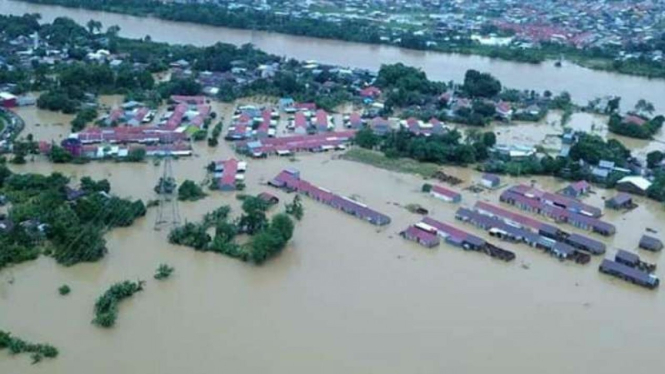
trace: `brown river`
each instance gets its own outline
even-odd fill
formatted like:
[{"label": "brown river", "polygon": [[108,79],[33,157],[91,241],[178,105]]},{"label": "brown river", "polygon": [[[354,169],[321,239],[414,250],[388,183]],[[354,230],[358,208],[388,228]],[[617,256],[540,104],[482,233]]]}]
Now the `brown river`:
[{"label": "brown river", "polygon": [[[597,273],[597,257],[587,266],[563,263],[526,246],[501,243],[517,253],[517,261],[507,264],[445,245],[430,251],[400,238],[397,232],[419,219],[396,204],[418,203],[430,209],[433,216],[484,237],[484,232],[454,221],[455,207],[419,193],[423,179],[337,159],[333,154],[301,155],[294,160],[278,158],[250,162],[247,175],[248,194],[269,190],[285,200],[292,198],[262,185],[284,167],[297,167],[309,181],[355,198],[393,217],[392,225],[380,229],[305,198],[306,216],[285,252],[265,266],[255,267],[220,255],[201,253],[167,244],[166,231],[154,231],[155,210],[130,228],[114,230],[107,235],[109,254],[101,262],[65,268],[46,257],[0,272],[0,327],[32,341],[47,341],[60,348],[60,357],[30,366],[28,358],[0,353],[0,373],[161,373],[204,372],[267,373],[483,373],[490,372],[540,373],[583,372],[623,373],[640,363],[638,372],[654,372],[665,364],[661,351],[665,343],[665,325],[659,321],[665,311],[665,293],[647,291]],[[152,189],[162,170],[150,162],[142,164],[94,163],[83,165],[52,165],[39,157],[13,169],[18,172],[61,172],[74,178],[86,175],[111,180],[115,194],[146,199],[155,198]],[[665,217],[662,207],[638,198],[639,208],[629,213],[606,212],[606,218],[618,225],[619,234],[608,240],[611,254],[617,248],[634,249],[646,226],[662,230]],[[122,303],[117,327],[106,331],[91,325],[93,302],[111,283],[127,279],[148,279],[147,290]],[[59,139],[67,135],[70,117],[53,115],[33,108],[18,109],[27,122],[26,133],[33,133],[38,140]],[[197,145],[195,157],[174,162],[176,178],[203,181],[205,164],[234,154],[225,142],[215,149]],[[179,204],[184,219],[195,220],[220,204],[238,205],[232,193],[213,192],[200,202]],[[173,277],[162,283],[150,278],[160,262],[176,267]],[[479,199],[497,202],[497,192],[475,194],[465,191],[462,206],[470,206]],[[447,171],[464,179],[467,186],[479,178],[478,172],[448,167]],[[551,178],[541,178],[536,183],[553,191],[565,185]],[[613,192],[600,190],[586,199],[597,206]],[[69,284],[73,293],[66,297],[58,296],[57,286]],[[664,265],[659,255],[639,252],[645,259]],[[228,118],[230,106],[217,104],[215,110]],[[506,177],[504,183],[529,182]],[[118,100],[112,97],[100,100],[110,105]]]},{"label": "brown river", "polygon": [[[284,201],[292,198],[262,185],[285,167],[299,168],[306,179],[344,195],[351,196],[391,216],[393,223],[380,229],[305,198],[306,215],[287,250],[263,267],[251,266],[226,257],[168,245],[165,231],[154,231],[155,210],[129,228],[111,231],[107,236],[109,253],[101,262],[64,268],[47,257],[0,271],[0,327],[31,341],[51,343],[60,349],[60,356],[33,366],[26,356],[13,357],[0,350],[0,373],[86,374],[215,372],[250,373],[536,373],[654,373],[665,365],[662,349],[665,345],[665,296],[662,291],[647,291],[597,273],[598,257],[586,266],[560,262],[526,246],[499,243],[517,254],[516,262],[505,264],[443,244],[432,251],[401,239],[397,233],[420,218],[398,206],[416,202],[430,209],[434,217],[486,238],[484,232],[453,220],[456,207],[420,194],[421,178],[337,159],[334,154],[320,154],[249,162],[246,193],[273,192]],[[127,35],[160,29],[161,39],[207,43],[251,33],[211,28],[135,18],[0,1],[2,13],[42,12],[46,20],[65,14],[79,20],[100,19],[107,25],[118,23]],[[38,157],[24,165],[12,167],[17,172],[61,172],[75,179],[85,175],[110,180],[117,195],[149,199],[162,169],[149,161],[143,164],[91,163],[84,165],[53,165]],[[618,248],[633,250],[646,227],[665,230],[663,206],[638,198],[639,208],[627,213],[606,211],[605,218],[618,226],[618,234],[607,240],[609,256]],[[93,302],[111,283],[127,279],[147,279],[147,289],[121,304],[117,326],[109,331],[91,325]],[[20,108],[27,125],[24,134],[33,133],[37,140],[57,141],[68,134],[71,117],[29,108]],[[177,180],[204,180],[206,163],[234,155],[224,141],[215,150],[198,144],[193,157],[173,163]],[[310,47],[320,51],[336,44],[366,52],[368,66],[389,54],[428,60],[459,61],[460,75],[465,57],[436,55],[323,41]],[[210,192],[204,201],[179,204],[183,218],[196,221],[206,212],[222,204],[238,205],[233,193]],[[547,134],[560,132],[560,126],[544,123],[519,132],[520,126],[500,128],[502,140],[547,144]],[[611,75],[568,66],[556,71],[605,77],[608,86],[624,80],[636,82],[635,97],[647,96],[649,87],[662,89],[663,82]],[[497,202],[498,192],[464,193],[462,206],[471,206],[479,199]],[[174,275],[165,282],[155,282],[151,276],[160,262],[176,267]],[[463,187],[477,181],[480,174],[467,169],[445,168],[465,180]],[[549,78],[535,79],[537,67],[525,66],[526,72],[514,71],[515,83],[530,74],[544,89]],[[571,118],[571,127],[589,128],[596,120],[581,113]],[[566,184],[548,177],[536,181],[541,188],[553,191]],[[614,192],[598,190],[585,201],[598,206]],[[269,34],[254,34],[296,45],[306,39]],[[641,257],[665,267],[660,255],[639,251]],[[66,282],[73,290],[67,298],[59,296],[56,289]],[[358,56],[347,52],[330,58],[347,58],[350,66]],[[467,59],[492,66],[506,64],[472,57]],[[228,118],[230,106],[216,105],[215,110]],[[101,100],[110,106],[119,102],[117,97],[108,97]],[[524,179],[504,178],[503,183],[529,182]],[[309,50],[301,46],[287,53]],[[308,57],[325,61],[323,54]],[[558,121],[556,113],[548,121]]]},{"label": "brown river", "polygon": [[490,72],[501,80],[508,87],[541,91],[548,89],[554,92],[568,91],[578,103],[586,104],[589,100],[606,95],[618,95],[622,97],[622,107],[629,110],[641,97],[652,102],[658,110],[665,111],[665,81],[590,70],[567,62],[559,69],[551,62],[535,65],[496,60],[483,57],[408,50],[390,46],[373,46],[362,44],[285,35],[266,32],[233,29],[134,17],[125,15],[44,5],[31,4],[8,0],[0,0],[0,14],[10,14],[41,13],[43,22],[50,22],[57,17],[67,16],[84,25],[90,19],[100,20],[105,28],[115,24],[121,27],[120,35],[132,38],[141,38],[149,34],[155,41],[203,46],[221,42],[237,44],[251,43],[269,53],[304,60],[314,60],[332,64],[378,70],[381,64],[401,62],[421,68],[433,79],[444,81],[461,81],[467,69],[474,69]]}]

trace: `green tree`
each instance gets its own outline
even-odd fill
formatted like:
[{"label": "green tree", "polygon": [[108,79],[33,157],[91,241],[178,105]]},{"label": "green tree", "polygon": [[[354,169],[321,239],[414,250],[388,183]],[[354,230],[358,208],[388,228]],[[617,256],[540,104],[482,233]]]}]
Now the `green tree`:
[{"label": "green tree", "polygon": [[286,204],[286,213],[293,216],[295,218],[300,221],[303,218],[304,214],[304,207],[303,207],[300,195],[296,194],[291,204]]},{"label": "green tree", "polygon": [[203,198],[207,195],[203,191],[201,187],[194,182],[190,180],[186,180],[178,187],[178,199],[182,201],[195,201]]}]

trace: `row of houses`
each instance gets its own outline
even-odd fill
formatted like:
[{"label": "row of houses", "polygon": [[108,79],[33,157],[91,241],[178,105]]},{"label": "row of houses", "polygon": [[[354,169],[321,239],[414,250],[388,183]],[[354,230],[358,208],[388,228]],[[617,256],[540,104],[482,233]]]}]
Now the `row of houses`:
[{"label": "row of houses", "polygon": [[513,252],[502,249],[488,242],[481,238],[466,232],[448,224],[435,220],[430,217],[424,217],[422,221],[412,225],[399,234],[404,238],[417,243],[428,248],[432,248],[438,246],[442,237],[446,243],[465,249],[482,252],[492,257],[500,259],[504,261],[510,261],[514,260],[516,256]]},{"label": "row of houses", "polygon": [[472,224],[489,232],[490,235],[505,240],[516,242],[521,242],[533,247],[541,249],[551,254],[560,259],[564,259],[573,260],[579,263],[587,263],[590,259],[589,255],[580,251],[564,241],[559,241],[547,236],[510,224],[503,220],[495,216],[488,215],[472,210],[464,208],[460,208],[456,213],[456,219]]},{"label": "row of houses", "polygon": [[427,247],[433,247],[439,244],[439,237],[443,238],[446,243],[469,250],[480,250],[485,246],[486,242],[481,238],[454,227],[448,224],[435,220],[430,217],[424,217],[422,221],[411,226],[399,234],[405,238]]},{"label": "row of houses", "polygon": [[336,194],[324,188],[314,185],[300,178],[300,172],[294,169],[285,169],[269,182],[271,186],[285,190],[289,192],[296,192],[307,196],[315,200],[375,225],[380,226],[388,225],[391,221],[390,217],[372,209],[364,204],[353,200],[347,197]]},{"label": "row of houses", "polygon": [[500,194],[500,201],[517,207],[523,210],[548,217],[560,223],[566,223],[584,230],[591,231],[605,236],[609,236],[616,233],[616,227],[612,224],[589,215],[581,214],[541,200],[528,195],[517,193],[513,189],[509,189]]},{"label": "row of houses", "polygon": [[231,141],[236,141],[250,139],[263,139],[269,137],[275,137],[279,118],[279,113],[273,109],[269,108],[258,109],[252,106],[244,106],[238,108],[234,114],[233,121],[229,127],[225,139]]},{"label": "row of houses", "polygon": [[240,161],[234,158],[230,158],[232,159],[216,161],[213,173],[213,184],[218,190],[225,191],[235,191],[238,187],[238,183],[244,181],[247,168],[247,163],[243,161]]},{"label": "row of houses", "polygon": [[[124,159],[131,155],[132,151],[140,149],[145,150],[145,156],[152,156],[161,157],[169,155],[181,157],[182,156],[192,156],[192,149],[189,143],[185,142],[178,142],[166,144],[125,144],[103,145],[83,145],[75,139],[69,138],[62,141],[61,146],[75,157],[78,157],[95,160],[108,159]],[[40,145],[42,152],[47,154],[50,149],[50,144],[45,143],[44,146]]]},{"label": "row of houses", "polygon": [[501,220],[506,224],[510,226],[528,230],[536,234],[549,239],[569,245],[580,250],[594,254],[603,254],[606,250],[606,245],[599,241],[577,234],[570,234],[549,223],[545,223],[524,215],[513,212],[486,202],[479,201],[475,204],[474,209],[478,213]]},{"label": "row of houses", "polygon": [[558,207],[576,213],[596,218],[600,217],[602,214],[602,209],[583,203],[576,199],[540,190],[536,188],[524,185],[517,185],[509,188],[508,191],[521,195],[530,199],[537,200],[550,205]]},{"label": "row of houses", "polygon": [[347,130],[349,131],[334,132],[310,135],[299,135],[275,138],[268,138],[237,142],[236,147],[237,152],[250,155],[256,158],[266,157],[270,155],[289,156],[298,152],[322,152],[332,150],[337,150],[346,149],[346,145],[352,140],[355,135],[355,130]]},{"label": "row of houses", "polygon": [[102,127],[89,127],[80,132],[71,134],[70,138],[75,139],[82,145],[105,143],[110,144],[121,144],[136,143],[147,144],[183,142],[189,138],[191,132],[187,128],[201,129],[211,112],[211,106],[199,103],[205,98],[193,96],[175,96],[171,98],[177,103],[174,108],[163,116],[158,125],[140,126],[122,126],[106,128]]}]

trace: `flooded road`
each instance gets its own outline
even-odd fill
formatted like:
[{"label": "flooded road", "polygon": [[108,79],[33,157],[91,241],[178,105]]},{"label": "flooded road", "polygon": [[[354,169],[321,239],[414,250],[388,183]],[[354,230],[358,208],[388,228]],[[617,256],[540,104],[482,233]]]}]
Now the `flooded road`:
[{"label": "flooded road", "polygon": [[[423,179],[334,158],[334,154],[301,155],[294,161],[278,158],[248,162],[247,193],[271,192],[288,202],[292,197],[262,185],[285,167],[299,168],[306,180],[355,198],[392,217],[393,223],[380,229],[305,198],[305,219],[298,224],[291,244],[278,258],[259,268],[222,256],[167,244],[167,233],[154,231],[155,210],[129,228],[114,230],[107,235],[109,254],[102,262],[63,268],[47,257],[0,272],[0,326],[30,340],[50,342],[61,350],[59,358],[30,366],[29,359],[0,353],[0,373],[170,373],[227,371],[238,373],[439,373],[445,371],[469,373],[501,372],[530,373],[592,372],[625,373],[638,361],[643,372],[654,372],[665,364],[661,349],[665,343],[665,326],[659,321],[665,309],[665,293],[644,290],[597,273],[598,257],[587,266],[560,262],[526,246],[500,243],[517,254],[517,261],[507,264],[445,245],[430,251],[400,238],[397,233],[420,218],[400,207],[413,202],[429,208],[434,217],[486,238],[484,232],[453,220],[456,207],[419,193]],[[52,165],[39,158],[25,165],[11,167],[17,172],[60,172],[73,177],[109,178],[116,194],[146,199],[156,198],[152,190],[162,170],[152,163],[134,164],[93,162],[85,165]],[[639,208],[629,213],[607,212],[605,217],[616,224],[620,233],[607,241],[612,255],[616,248],[634,249],[647,224],[661,229],[665,216],[662,206],[638,198]],[[111,331],[91,326],[93,302],[111,283],[127,279],[148,279],[147,289],[121,305],[118,323]],[[194,157],[174,162],[176,178],[202,181],[206,163],[234,155],[224,141],[216,149],[197,144]],[[195,220],[221,204],[239,205],[232,193],[212,192],[204,201],[179,204],[184,219]],[[47,123],[37,111],[33,117],[23,116],[37,139],[57,138],[60,133],[36,122]],[[497,202],[498,192],[471,193],[465,190],[462,206],[471,206],[479,199]],[[174,276],[162,283],[151,279],[159,263],[168,263],[176,268]],[[470,169],[445,168],[467,182],[458,189],[478,180],[479,174]],[[551,178],[537,178],[537,185],[552,192],[566,185]],[[599,190],[586,200],[598,206],[614,192]],[[641,257],[665,267],[659,256],[640,251]],[[68,297],[58,296],[57,287],[67,283],[73,290]],[[230,106],[219,104],[215,110],[227,117]],[[530,182],[505,177],[503,183]],[[623,360],[605,359],[620,354]]]},{"label": "flooded road", "polygon": [[508,87],[541,91],[549,90],[555,93],[568,91],[576,102],[584,104],[595,98],[610,95],[622,96],[622,107],[629,110],[641,97],[652,102],[658,111],[665,111],[665,81],[590,70],[566,62],[562,68],[556,68],[552,61],[536,65],[497,60],[481,57],[408,50],[390,46],[377,46],[248,30],[242,30],[173,22],[150,18],[146,19],[111,13],[24,3],[8,0],[0,0],[0,13],[20,15],[27,13],[41,13],[43,22],[49,22],[58,17],[66,16],[83,25],[91,19],[100,20],[105,28],[115,24],[121,27],[120,35],[132,38],[142,38],[148,35],[155,41],[203,46],[221,42],[239,44],[251,43],[269,53],[304,60],[312,59],[332,64],[378,70],[380,65],[400,62],[423,69],[431,79],[445,81],[462,81],[466,70],[475,69],[492,73]]}]

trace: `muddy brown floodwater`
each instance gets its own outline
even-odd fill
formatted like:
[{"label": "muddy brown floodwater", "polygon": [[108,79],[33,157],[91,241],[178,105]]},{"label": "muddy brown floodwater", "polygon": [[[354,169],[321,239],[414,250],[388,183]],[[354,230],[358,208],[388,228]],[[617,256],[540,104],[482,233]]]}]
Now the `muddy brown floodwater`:
[{"label": "muddy brown floodwater", "polygon": [[[456,207],[420,194],[421,178],[333,158],[333,154],[299,155],[295,161],[276,158],[249,162],[247,193],[270,190],[263,184],[285,167],[299,168],[306,179],[340,193],[354,197],[392,217],[392,224],[380,229],[305,198],[306,215],[288,248],[277,258],[259,268],[226,257],[167,244],[166,231],[153,231],[154,210],[130,228],[112,230],[107,236],[109,253],[101,262],[64,268],[47,257],[0,271],[0,327],[32,341],[46,341],[60,348],[59,358],[31,366],[28,358],[0,353],[0,373],[86,374],[215,372],[248,373],[533,373],[658,373],[665,364],[661,350],[665,345],[664,292],[644,290],[598,273],[598,257],[586,266],[562,263],[526,246],[500,243],[518,254],[515,263],[505,264],[443,244],[432,251],[401,239],[397,233],[420,218],[395,204],[418,203],[430,209],[434,217],[486,238],[484,232],[454,221]],[[581,102],[605,94],[620,94],[628,106],[643,96],[663,110],[664,81],[613,75],[568,65],[561,69],[468,57],[210,27],[0,0],[2,14],[41,13],[46,21],[65,15],[83,23],[92,18],[101,20],[105,27],[118,23],[124,36],[141,37],[150,33],[154,40],[205,45],[220,41],[239,43],[252,42],[267,51],[299,58],[375,69],[382,63],[401,61],[424,68],[434,79],[460,79],[467,67],[492,72],[511,87],[570,91]],[[153,164],[91,163],[84,165],[53,165],[38,157],[24,166],[12,166],[16,172],[61,172],[76,179],[84,175],[111,180],[116,195],[155,199],[152,189],[162,170]],[[639,208],[627,213],[608,211],[604,217],[617,225],[619,234],[606,240],[611,256],[617,248],[633,250],[647,226],[665,231],[663,206],[638,197]],[[148,279],[147,290],[122,303],[118,324],[110,331],[91,326],[93,302],[111,283],[127,279]],[[552,135],[562,132],[556,112],[540,125],[495,126],[501,141],[558,146]],[[35,139],[58,141],[69,133],[71,117],[29,108],[19,109]],[[177,179],[201,181],[206,163],[234,155],[224,141],[214,150],[198,144],[195,156],[173,163]],[[233,193],[212,192],[200,202],[179,204],[183,218],[194,220],[221,204],[238,205]],[[605,119],[576,113],[568,126],[606,135]],[[463,206],[471,206],[479,199],[497,202],[499,192],[463,193]],[[167,282],[154,282],[151,277],[160,262],[177,268]],[[658,144],[620,138],[642,156]],[[467,169],[445,168],[471,184],[480,174]],[[550,178],[535,178],[540,187],[554,191],[565,184]],[[585,200],[598,206],[614,192],[599,190]],[[661,255],[639,252],[646,260],[664,266]],[[73,290],[68,297],[59,296],[56,289],[66,282]],[[504,184],[531,182],[527,179],[504,178]],[[110,106],[120,103],[118,96],[100,100]],[[230,107],[214,103],[216,112],[228,114]],[[285,201],[292,196],[271,190]]]},{"label": "muddy brown floodwater", "polygon": [[[622,373],[630,371],[656,372],[665,364],[661,351],[665,343],[665,296],[662,291],[646,291],[598,273],[598,257],[586,266],[563,263],[526,246],[501,243],[517,253],[517,261],[507,264],[445,245],[430,251],[399,237],[397,232],[420,219],[397,204],[419,203],[431,210],[433,216],[484,237],[484,232],[454,221],[455,207],[419,193],[423,179],[337,159],[333,154],[299,155],[295,161],[285,159],[249,160],[247,193],[270,190],[284,201],[293,198],[262,185],[286,166],[300,169],[304,178],[332,190],[355,198],[391,216],[394,222],[384,228],[378,228],[305,198],[306,214],[289,246],[279,257],[259,268],[219,255],[168,245],[165,231],[154,231],[155,210],[129,228],[112,230],[107,236],[109,253],[101,262],[64,268],[47,257],[0,271],[0,327],[30,340],[50,342],[61,350],[59,358],[31,366],[28,359],[0,353],[0,373],[104,374],[209,372],[258,373],[487,373],[537,373],[585,372]],[[61,172],[76,179],[84,175],[111,180],[115,194],[145,199],[155,198],[152,189],[162,170],[151,162],[135,164],[93,162],[83,165],[52,165],[39,157],[25,165],[12,167],[17,172]],[[607,240],[610,255],[618,248],[633,250],[646,226],[663,230],[663,206],[638,198],[639,208],[629,213],[606,212],[606,218],[616,224],[620,233]],[[127,279],[147,279],[147,290],[122,303],[117,326],[109,331],[91,325],[93,302],[111,283]],[[68,118],[32,108],[21,108],[28,129],[39,140],[59,139],[68,133]],[[200,181],[205,177],[204,166],[210,161],[234,155],[224,141],[215,150],[198,144],[195,156],[174,162],[176,178]],[[204,201],[179,204],[184,219],[195,220],[221,204],[238,205],[233,193],[212,192]],[[168,263],[177,269],[171,279],[160,283],[151,278],[159,263]],[[470,206],[479,199],[497,202],[499,192],[465,193],[462,206]],[[470,184],[478,179],[480,174],[468,169],[445,168]],[[550,178],[537,178],[536,184],[554,191],[565,184]],[[586,200],[597,206],[613,192],[599,190]],[[68,297],[58,296],[57,287],[67,283],[73,290]],[[231,106],[215,103],[215,111],[228,117]],[[659,256],[639,251],[643,258],[664,265]],[[531,180],[504,178],[506,185]]]}]

